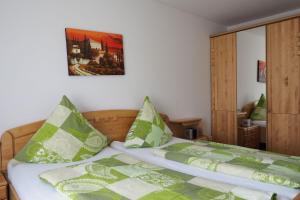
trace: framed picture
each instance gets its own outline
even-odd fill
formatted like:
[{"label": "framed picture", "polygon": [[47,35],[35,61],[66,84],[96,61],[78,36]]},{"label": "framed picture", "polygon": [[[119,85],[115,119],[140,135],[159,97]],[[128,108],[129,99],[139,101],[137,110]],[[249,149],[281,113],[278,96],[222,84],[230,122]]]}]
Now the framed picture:
[{"label": "framed picture", "polygon": [[266,83],[266,62],[264,61],[258,60],[257,73],[257,82]]},{"label": "framed picture", "polygon": [[68,72],[70,76],[81,76],[104,75],[125,75],[124,64],[123,37],[123,36],[119,34],[100,32],[83,30],[70,28],[65,28],[66,38],[67,53],[68,67]]}]

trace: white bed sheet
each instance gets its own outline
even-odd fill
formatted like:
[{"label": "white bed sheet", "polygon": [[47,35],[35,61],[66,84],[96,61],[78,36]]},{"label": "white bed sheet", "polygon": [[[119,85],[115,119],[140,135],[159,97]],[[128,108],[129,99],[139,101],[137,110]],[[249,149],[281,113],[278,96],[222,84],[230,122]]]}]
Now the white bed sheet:
[{"label": "white bed sheet", "polygon": [[109,147],[107,147],[95,156],[89,159],[77,162],[58,164],[37,164],[23,163],[13,160],[10,161],[8,165],[8,177],[10,181],[14,187],[21,200],[66,200],[66,198],[55,190],[51,185],[44,182],[39,178],[39,174],[47,170],[63,167],[84,162],[91,161],[99,159],[120,153],[120,152],[116,150]]},{"label": "white bed sheet", "polygon": [[[291,199],[297,195],[300,191],[295,189],[285,187],[277,185],[269,184],[247,179],[232,176],[217,172],[210,171],[198,168],[184,164],[169,160],[153,155],[152,150],[154,148],[135,148],[129,149],[125,147],[123,142],[115,141],[111,143],[111,147],[115,149],[133,156],[141,160],[167,168],[184,173],[192,175],[206,178],[214,180],[242,186],[258,190],[273,192],[277,194],[280,200]],[[170,142],[158,148],[161,148],[168,145],[177,143],[182,142],[189,142],[191,141],[173,137]]]}]

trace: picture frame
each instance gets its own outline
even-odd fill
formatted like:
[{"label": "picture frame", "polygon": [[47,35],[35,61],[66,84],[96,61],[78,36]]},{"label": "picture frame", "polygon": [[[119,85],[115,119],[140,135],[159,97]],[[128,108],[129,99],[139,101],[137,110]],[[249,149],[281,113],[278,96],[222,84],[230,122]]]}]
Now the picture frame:
[{"label": "picture frame", "polygon": [[125,75],[124,62],[123,36],[120,34],[101,32],[78,29],[70,28],[65,28],[66,40],[67,52],[68,68],[68,72],[69,76],[86,76],[109,75]]},{"label": "picture frame", "polygon": [[266,83],[266,62],[261,60],[258,60],[257,65],[257,82],[264,83]]}]

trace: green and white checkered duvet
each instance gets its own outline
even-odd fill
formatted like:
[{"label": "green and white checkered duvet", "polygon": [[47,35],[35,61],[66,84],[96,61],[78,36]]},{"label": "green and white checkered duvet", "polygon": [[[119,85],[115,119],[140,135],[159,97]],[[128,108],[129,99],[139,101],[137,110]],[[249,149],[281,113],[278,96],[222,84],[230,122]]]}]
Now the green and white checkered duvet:
[{"label": "green and white checkered duvet", "polygon": [[189,142],[186,142],[169,145],[163,148],[153,150],[153,153],[158,156],[174,161],[200,168],[223,173],[226,174],[250,179],[262,182],[286,186],[292,188],[300,188],[300,157],[282,155],[238,146],[204,141],[198,141],[193,143]]},{"label": "green and white checkered duvet", "polygon": [[70,199],[75,200],[94,200],[98,199],[105,200],[129,200],[127,199],[137,200],[209,200],[213,199],[218,200],[224,199],[230,200],[255,199],[259,200],[272,199],[276,199],[274,194],[244,188],[191,176],[178,172],[156,166],[136,159],[125,154],[118,154],[95,161],[52,170],[40,174],[40,178],[51,184],[58,191]]}]

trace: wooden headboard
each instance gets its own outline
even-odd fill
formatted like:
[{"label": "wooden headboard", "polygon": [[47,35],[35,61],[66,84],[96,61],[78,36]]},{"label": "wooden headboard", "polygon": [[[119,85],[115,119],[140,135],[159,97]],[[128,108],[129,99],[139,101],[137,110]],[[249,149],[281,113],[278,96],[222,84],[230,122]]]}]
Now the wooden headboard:
[{"label": "wooden headboard", "polygon": [[[110,140],[115,141],[124,141],[129,129],[137,115],[138,111],[136,110],[104,110],[102,111],[98,111],[88,112],[82,113],[84,116],[93,126],[104,134],[107,135]],[[7,168],[8,161],[12,159],[23,147],[33,135],[42,125],[45,120],[41,120],[36,122],[24,125],[8,130],[4,132],[1,138],[0,168],[1,172],[6,172]],[[161,114],[162,117],[167,124],[169,124],[169,119],[167,115]]]}]

